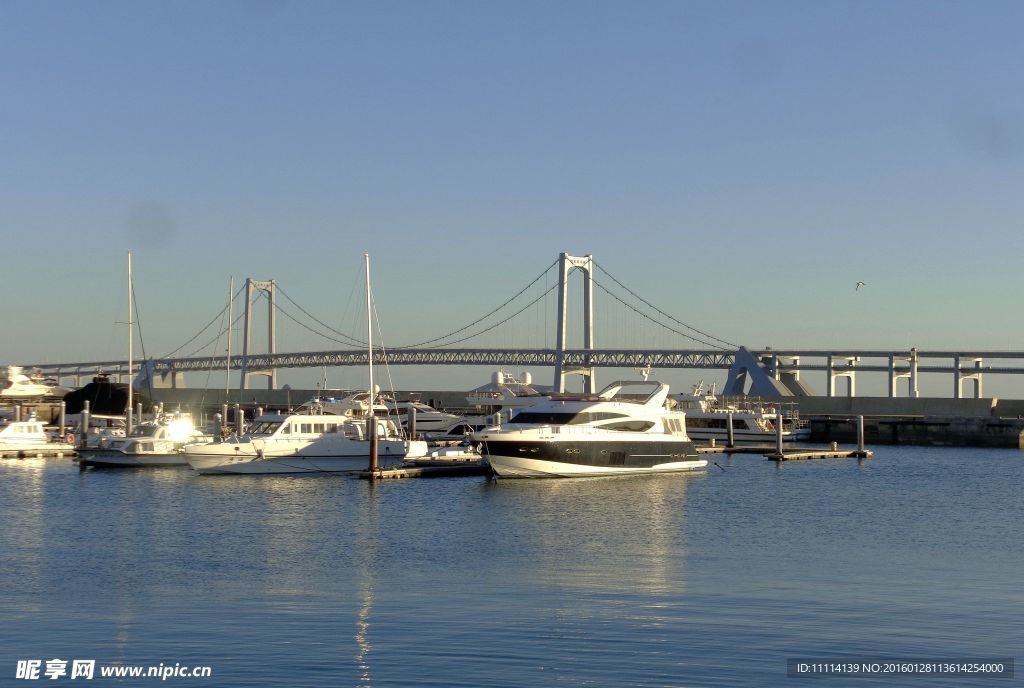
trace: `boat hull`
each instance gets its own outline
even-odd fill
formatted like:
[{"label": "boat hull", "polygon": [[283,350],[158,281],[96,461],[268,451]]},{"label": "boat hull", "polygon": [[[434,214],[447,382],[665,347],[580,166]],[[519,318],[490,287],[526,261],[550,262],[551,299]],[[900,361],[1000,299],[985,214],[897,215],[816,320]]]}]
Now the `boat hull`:
[{"label": "boat hull", "polygon": [[79,463],[86,466],[118,468],[116,467],[158,467],[187,466],[188,462],[182,454],[128,454],[120,452],[113,452],[93,451],[79,457]]},{"label": "boat hull", "polygon": [[[272,447],[265,444],[224,442],[206,445],[191,445],[185,448],[183,457],[191,467],[201,474],[250,474],[349,473],[367,470],[369,461],[368,446],[366,442],[348,442],[346,449],[329,453],[321,453],[309,446],[290,450],[284,447]],[[398,466],[407,457],[426,455],[427,447],[426,442],[393,440],[385,440],[378,443],[378,467],[387,468]]]},{"label": "boat hull", "polygon": [[661,440],[635,442],[601,442],[485,441],[482,452],[495,474],[500,477],[519,478],[606,476],[682,472],[697,470],[707,466],[707,461],[697,455],[692,441],[677,442]]},{"label": "boat hull", "polygon": [[[368,456],[364,454],[348,456],[307,456],[297,455],[272,457],[260,456],[209,456],[191,455],[187,457],[189,465],[199,473],[207,475],[239,475],[329,473],[342,474],[368,470]],[[402,455],[378,455],[378,464],[380,468],[391,468],[400,465],[403,459]]]}]

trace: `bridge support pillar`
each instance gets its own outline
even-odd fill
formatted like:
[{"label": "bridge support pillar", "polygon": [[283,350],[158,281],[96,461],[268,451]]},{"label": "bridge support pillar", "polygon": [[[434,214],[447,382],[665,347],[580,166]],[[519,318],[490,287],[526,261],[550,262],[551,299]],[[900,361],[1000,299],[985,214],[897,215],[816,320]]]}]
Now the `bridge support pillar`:
[{"label": "bridge support pillar", "polygon": [[983,392],[983,379],[982,374],[983,362],[983,358],[970,357],[966,359],[969,362],[973,362],[973,368],[964,369],[962,366],[963,358],[958,353],[954,358],[954,398],[958,399],[963,398],[963,383],[966,381],[974,381],[973,398],[978,399],[982,398]]},{"label": "bridge support pillar", "polygon": [[268,389],[276,389],[276,367],[268,370],[256,370],[248,368],[248,359],[252,337],[252,309],[253,301],[258,291],[267,294],[268,306],[268,353],[276,353],[276,286],[274,280],[255,280],[247,277],[246,284],[246,302],[244,322],[243,355],[240,382],[240,389],[248,389],[249,378],[253,376],[264,376],[268,378]]},{"label": "bridge support pillar", "polygon": [[[894,398],[898,396],[897,389],[898,381],[903,378],[908,378],[908,397],[916,399],[919,395],[917,383],[917,370],[918,362],[916,349],[912,349],[908,354],[889,354],[888,375],[888,398]],[[906,368],[898,367],[898,364],[905,361],[909,364]]]},{"label": "bridge support pillar", "polygon": [[[837,378],[846,378],[848,381],[848,391],[847,396],[852,397],[856,396],[856,372],[855,367],[860,357],[852,356],[837,356],[829,353],[827,361],[828,375],[827,396],[832,397],[836,396],[836,382]],[[842,367],[836,365],[836,360],[843,361]]]},{"label": "bridge support pillar", "polygon": [[596,383],[595,368],[584,365],[572,368],[567,367],[565,361],[565,344],[567,328],[568,278],[571,271],[579,268],[585,275],[583,298],[583,349],[589,352],[594,349],[593,323],[593,276],[594,266],[592,255],[579,257],[561,253],[559,260],[558,318],[555,367],[553,386],[558,393],[565,393],[565,376],[572,374],[579,374],[585,377],[585,391],[590,394],[596,394]]}]

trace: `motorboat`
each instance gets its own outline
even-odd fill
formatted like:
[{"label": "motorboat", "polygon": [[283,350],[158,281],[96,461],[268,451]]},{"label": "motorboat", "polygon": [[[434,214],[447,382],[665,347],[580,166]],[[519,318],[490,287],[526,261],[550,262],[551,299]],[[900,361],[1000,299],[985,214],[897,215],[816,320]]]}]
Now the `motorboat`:
[{"label": "motorboat", "polygon": [[46,432],[44,423],[34,417],[24,421],[11,421],[0,424],[0,453],[6,454],[29,455],[35,453],[55,454],[60,453],[74,453],[74,445],[56,439]]},{"label": "motorboat", "polygon": [[70,434],[72,439],[76,440],[76,449],[80,455],[105,451],[112,440],[123,439],[126,435],[126,421],[124,416],[101,414],[88,414],[88,425],[83,434],[82,425],[83,414],[76,414],[76,416],[68,416],[68,420],[74,428]]},{"label": "motorboat", "polygon": [[443,412],[435,409],[427,404],[417,400],[408,400],[388,403],[388,412],[396,417],[396,421],[405,429],[409,429],[410,419],[414,413],[417,433],[434,433],[445,430],[461,419],[459,415]]},{"label": "motorboat", "polygon": [[685,413],[687,421],[687,431],[691,439],[705,441],[729,441],[728,425],[731,416],[734,442],[776,442],[777,426],[780,414],[782,419],[782,440],[788,442],[809,439],[811,434],[810,424],[800,419],[798,410],[792,405],[749,398],[739,398],[721,399],[716,396],[714,384],[706,389],[702,380],[693,386],[691,392],[674,395],[669,398],[669,406]]},{"label": "motorboat", "polygon": [[550,396],[533,385],[531,373],[525,371],[516,376],[503,370],[499,370],[492,373],[490,382],[467,392],[466,401],[470,408],[475,408],[480,412],[459,418],[434,434],[438,437],[451,438],[462,438],[472,433],[494,425],[519,410],[549,400]]},{"label": "motorboat", "polygon": [[600,476],[691,471],[705,467],[708,462],[698,456],[694,443],[687,435],[685,414],[668,410],[665,406],[669,388],[665,383],[646,381],[615,381],[596,395],[553,395],[549,401],[534,405],[515,414],[506,426],[489,428],[472,434],[471,440],[480,444],[481,452],[497,476],[513,478]]},{"label": "motorboat", "polygon": [[189,414],[161,414],[152,420],[141,422],[126,436],[108,438],[101,447],[87,454],[87,458],[80,458],[80,464],[100,467],[149,467],[189,465],[179,450],[187,444],[212,441],[212,437],[196,429]]},{"label": "motorboat", "polygon": [[[367,469],[370,450],[367,419],[358,420],[344,415],[264,414],[254,419],[244,435],[228,437],[222,441],[187,444],[181,449],[185,459],[197,472],[205,474],[350,473]],[[427,442],[404,439],[394,421],[375,417],[379,466],[383,468],[398,466],[406,458],[427,455]]]},{"label": "motorboat", "polygon": [[550,397],[532,385],[532,375],[528,372],[524,372],[518,377],[502,370],[492,373],[491,382],[467,392],[466,400],[470,407],[481,408],[484,414],[491,413],[501,409],[514,409],[533,405]]},{"label": "motorboat", "polygon": [[27,399],[60,398],[72,390],[68,388],[59,386],[56,380],[44,378],[38,369],[33,369],[32,375],[26,375],[22,367],[12,365],[5,368],[3,375],[0,379],[0,398],[9,399]]},{"label": "motorboat", "polygon": [[390,412],[390,404],[394,403],[393,398],[380,394],[380,388],[375,385],[372,406],[371,410],[370,392],[366,390],[359,391],[345,390],[339,390],[340,394],[334,395],[319,394],[303,404],[297,409],[301,413],[343,415],[351,418],[360,419],[366,418],[372,409],[374,416],[387,416]]}]

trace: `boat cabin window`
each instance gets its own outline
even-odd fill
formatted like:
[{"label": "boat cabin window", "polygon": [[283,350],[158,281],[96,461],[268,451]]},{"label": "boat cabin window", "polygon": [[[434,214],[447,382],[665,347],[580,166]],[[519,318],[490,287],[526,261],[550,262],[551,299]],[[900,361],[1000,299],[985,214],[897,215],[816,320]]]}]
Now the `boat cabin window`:
[{"label": "boat cabin window", "polygon": [[679,418],[664,418],[663,421],[667,431],[671,434],[684,434],[685,432],[684,424]]},{"label": "boat cabin window", "polygon": [[[254,422],[249,429],[247,434],[254,435],[268,435],[272,434],[281,426],[281,422],[266,421]],[[285,428],[286,433],[289,428]]]},{"label": "boat cabin window", "polygon": [[588,424],[597,421],[628,417],[623,414],[606,412],[590,412],[570,413],[523,411],[514,415],[511,422],[515,423],[547,425],[565,425]]},{"label": "boat cabin window", "polygon": [[132,432],[132,437],[151,437],[155,436],[159,428],[155,425],[137,425]]},{"label": "boat cabin window", "polygon": [[652,428],[656,424],[652,421],[642,420],[631,420],[601,425],[602,429],[617,431],[626,431],[643,432]]}]

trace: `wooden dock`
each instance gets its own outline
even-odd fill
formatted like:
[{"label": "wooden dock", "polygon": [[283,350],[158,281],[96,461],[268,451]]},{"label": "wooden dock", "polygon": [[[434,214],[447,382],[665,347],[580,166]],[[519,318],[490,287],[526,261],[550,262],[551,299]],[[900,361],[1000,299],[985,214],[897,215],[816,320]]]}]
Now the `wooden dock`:
[{"label": "wooden dock", "polygon": [[851,450],[842,450],[834,451],[826,449],[825,450],[805,449],[785,452],[781,454],[774,452],[765,456],[770,460],[779,462],[786,461],[823,459],[850,458],[870,458],[874,455],[871,451]]},{"label": "wooden dock", "polygon": [[375,480],[414,478],[459,477],[464,476],[487,475],[491,474],[491,468],[486,462],[478,461],[442,461],[431,463],[421,461],[416,465],[377,470],[371,475],[371,471],[362,471],[357,474],[360,479]]},{"label": "wooden dock", "polygon": [[54,458],[75,457],[76,453],[73,448],[54,448],[34,449],[8,450],[0,450],[0,458]]},{"label": "wooden dock", "polygon": [[776,445],[737,445],[732,447],[720,446],[713,446],[697,447],[698,454],[760,454],[773,461],[849,458],[870,458],[874,455],[871,451],[859,449],[820,448],[792,447],[786,448],[780,453]]}]

